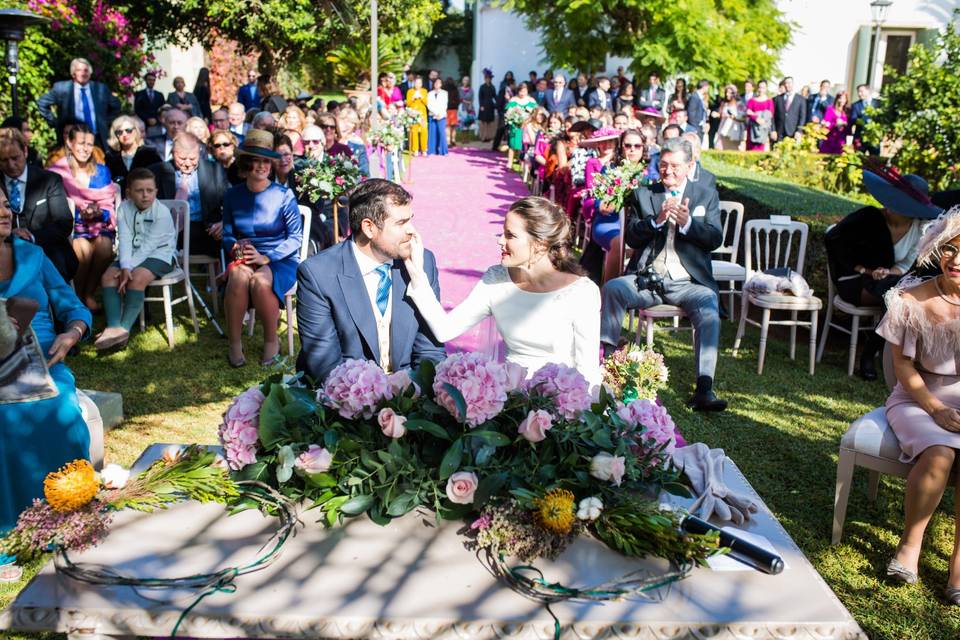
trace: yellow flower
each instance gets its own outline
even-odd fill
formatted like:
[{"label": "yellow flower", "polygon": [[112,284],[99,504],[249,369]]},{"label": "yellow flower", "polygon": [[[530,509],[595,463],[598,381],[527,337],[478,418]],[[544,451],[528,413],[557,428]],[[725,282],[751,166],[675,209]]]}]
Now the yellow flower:
[{"label": "yellow flower", "polygon": [[80,459],[69,463],[56,472],[50,472],[44,481],[44,495],[53,509],[60,512],[67,512],[76,510],[90,502],[99,490],[99,484],[94,469],[88,461]]},{"label": "yellow flower", "polygon": [[555,489],[546,493],[543,498],[536,499],[534,503],[537,509],[534,515],[536,521],[539,526],[560,535],[565,535],[569,533],[575,521],[575,497],[572,492],[561,489]]}]

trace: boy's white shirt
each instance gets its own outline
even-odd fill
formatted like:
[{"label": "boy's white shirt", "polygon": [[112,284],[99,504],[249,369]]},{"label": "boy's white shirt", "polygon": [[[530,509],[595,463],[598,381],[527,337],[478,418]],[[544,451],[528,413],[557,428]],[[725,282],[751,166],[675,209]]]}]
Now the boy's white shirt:
[{"label": "boy's white shirt", "polygon": [[[131,200],[124,200],[118,209],[118,227],[119,261],[121,269],[132,269],[141,264],[148,258],[156,258],[166,263],[170,263],[176,254],[176,230],[170,210],[156,199],[148,209],[140,212]],[[133,247],[134,234],[138,224],[138,215],[142,239],[139,247]]]}]

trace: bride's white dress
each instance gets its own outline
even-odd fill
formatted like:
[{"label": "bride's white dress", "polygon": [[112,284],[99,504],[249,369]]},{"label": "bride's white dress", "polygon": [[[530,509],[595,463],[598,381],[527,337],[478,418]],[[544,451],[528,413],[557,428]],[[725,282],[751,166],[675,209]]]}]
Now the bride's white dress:
[{"label": "bride's white dress", "polygon": [[545,293],[528,292],[517,287],[511,279],[507,268],[497,265],[489,268],[467,298],[449,313],[444,310],[429,285],[410,286],[408,292],[426,322],[437,339],[444,342],[456,338],[492,314],[507,349],[506,359],[525,367],[531,375],[547,363],[559,363],[577,368],[594,389],[602,382],[599,354],[600,342],[600,290],[589,278],[581,277],[562,289]]}]

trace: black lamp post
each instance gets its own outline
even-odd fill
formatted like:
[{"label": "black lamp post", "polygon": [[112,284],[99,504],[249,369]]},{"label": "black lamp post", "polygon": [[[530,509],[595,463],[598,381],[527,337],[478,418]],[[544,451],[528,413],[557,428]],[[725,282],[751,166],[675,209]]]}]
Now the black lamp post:
[{"label": "black lamp post", "polygon": [[0,38],[5,44],[5,51],[4,64],[9,75],[9,80],[11,88],[12,116],[19,116],[17,90],[17,76],[19,69],[19,44],[24,38],[26,27],[48,21],[48,19],[25,10],[13,9],[1,9],[0,14]]}]

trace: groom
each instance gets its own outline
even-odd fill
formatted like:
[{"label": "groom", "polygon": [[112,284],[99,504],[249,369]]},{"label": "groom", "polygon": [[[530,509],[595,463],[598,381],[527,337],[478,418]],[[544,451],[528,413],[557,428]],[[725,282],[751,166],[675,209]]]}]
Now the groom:
[{"label": "groom", "polygon": [[[388,373],[410,367],[425,359],[439,361],[445,357],[444,347],[431,334],[406,295],[409,278],[402,261],[410,255],[413,234],[411,194],[394,182],[373,178],[360,184],[350,196],[349,214],[352,237],[309,258],[298,267],[297,316],[302,346],[296,368],[321,383],[332,370],[347,358],[374,360]],[[439,300],[438,272],[433,254],[425,250],[424,269]]]}]

